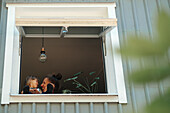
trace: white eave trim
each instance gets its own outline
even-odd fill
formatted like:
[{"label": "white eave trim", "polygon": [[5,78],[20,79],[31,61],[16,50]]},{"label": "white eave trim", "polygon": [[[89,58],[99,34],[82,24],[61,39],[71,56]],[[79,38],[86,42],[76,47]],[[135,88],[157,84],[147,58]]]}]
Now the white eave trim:
[{"label": "white eave trim", "polygon": [[33,3],[35,4],[31,3],[8,3],[7,2],[6,7],[12,6],[19,7],[69,7],[67,6],[72,7],[95,7],[93,6],[98,7],[106,7],[111,6],[116,7],[116,3]]}]

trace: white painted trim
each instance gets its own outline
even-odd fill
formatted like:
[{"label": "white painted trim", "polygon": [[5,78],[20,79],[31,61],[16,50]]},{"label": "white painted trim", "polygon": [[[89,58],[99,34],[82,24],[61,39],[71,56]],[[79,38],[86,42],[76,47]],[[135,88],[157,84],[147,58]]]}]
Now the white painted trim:
[{"label": "white painted trim", "polygon": [[8,8],[7,26],[6,35],[5,53],[4,60],[4,64],[3,79],[2,91],[1,104],[9,104],[10,95],[11,81],[11,77],[13,73],[12,72],[13,53],[13,46],[14,38],[15,22],[15,7],[12,6]]},{"label": "white painted trim", "polygon": [[108,7],[109,6],[116,7],[116,3],[33,3],[35,4],[29,3],[8,3],[7,2],[6,7],[14,6],[17,7]]},{"label": "white painted trim", "polygon": [[35,95],[31,94],[21,94],[17,95],[11,95],[10,100],[11,103],[22,102],[22,103],[33,102],[118,102],[118,96],[116,95],[100,94],[74,94],[76,95],[70,94],[61,94],[63,95],[59,94],[39,94]]},{"label": "white painted trim", "polygon": [[[123,69],[121,55],[116,52],[116,49],[120,48],[119,40],[118,31],[117,25],[110,33],[111,37],[112,49],[113,54],[114,68],[116,77],[118,96],[119,94],[118,99],[119,97],[119,103],[127,103],[127,100],[126,91],[124,78]],[[115,18],[116,16],[115,8],[111,7],[109,7],[108,10],[108,14],[110,18]]]},{"label": "white painted trim", "polygon": [[109,94],[105,93],[92,93],[94,94],[88,93],[83,93],[85,94],[79,93],[81,94],[11,94],[11,96],[46,96],[50,95],[55,96],[68,96],[66,95],[71,96],[118,96],[118,93]]},{"label": "white painted trim", "polygon": [[[19,30],[15,27],[14,39],[13,46],[13,54],[12,58],[13,56],[12,65],[12,72],[11,77],[12,75],[11,80],[11,90],[10,88],[11,94],[17,94],[19,93],[19,89],[20,77],[20,35]],[[13,76],[15,75],[19,75],[19,76]]]},{"label": "white painted trim", "polygon": [[105,65],[106,73],[107,85],[107,89],[109,94],[114,93],[115,93],[115,90],[117,94],[117,86],[115,77],[114,66],[113,55],[112,50],[112,46],[110,33],[108,33],[105,37],[105,47],[106,47],[105,51],[106,49],[105,54],[106,52],[105,57]]},{"label": "white painted trim", "polygon": [[[106,52],[105,57],[105,63],[106,73],[107,85],[108,93],[115,93],[115,90],[117,94],[117,85],[118,85],[116,81],[114,63],[113,57],[114,55],[112,50],[113,48],[113,46],[111,42],[111,38],[115,38],[116,37],[111,37],[110,33],[107,33],[105,37],[106,37],[105,40],[105,49],[106,47],[105,51],[106,49],[105,54]],[[110,13],[110,9],[111,11],[115,9],[113,6],[109,6],[107,7],[108,11],[108,18],[111,18],[109,17],[114,18],[112,17],[116,18],[115,13],[114,15],[115,11],[114,13]]]},{"label": "white painted trim", "polygon": [[16,18],[16,26],[69,26],[67,27],[74,26],[117,26],[117,19],[115,18],[109,18],[101,19],[103,18],[95,19],[78,18],[74,17],[76,18]]},{"label": "white painted trim", "polygon": [[[25,37],[28,38],[43,38],[41,37],[48,38],[60,38],[60,35],[58,34],[25,34]],[[67,34],[63,37],[66,38],[99,38],[99,35],[93,34],[90,35],[86,34]]]}]

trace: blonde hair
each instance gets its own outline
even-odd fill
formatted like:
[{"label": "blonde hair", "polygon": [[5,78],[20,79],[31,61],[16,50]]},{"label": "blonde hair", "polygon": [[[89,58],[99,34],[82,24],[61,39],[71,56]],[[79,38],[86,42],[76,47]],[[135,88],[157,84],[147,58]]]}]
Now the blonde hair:
[{"label": "blonde hair", "polygon": [[38,82],[38,78],[35,76],[30,75],[28,76],[27,77],[25,81],[25,85],[28,85],[29,87],[31,80],[37,80]]}]

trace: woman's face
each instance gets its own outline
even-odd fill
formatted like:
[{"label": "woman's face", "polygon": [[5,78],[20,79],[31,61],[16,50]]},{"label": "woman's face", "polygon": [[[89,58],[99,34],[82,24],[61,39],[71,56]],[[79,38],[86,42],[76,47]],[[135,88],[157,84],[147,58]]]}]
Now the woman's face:
[{"label": "woman's face", "polygon": [[50,82],[51,83],[48,78],[45,78],[42,83],[41,85],[43,92],[46,92],[47,90],[47,86]]}]

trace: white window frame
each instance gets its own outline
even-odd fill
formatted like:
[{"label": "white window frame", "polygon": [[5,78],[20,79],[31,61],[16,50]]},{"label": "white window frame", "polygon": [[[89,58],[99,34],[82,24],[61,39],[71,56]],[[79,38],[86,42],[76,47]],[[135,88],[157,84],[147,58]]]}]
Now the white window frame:
[{"label": "white window frame", "polygon": [[115,10],[116,4],[114,3],[71,3],[67,4],[69,3],[39,4],[9,4],[11,3],[7,4],[8,10],[7,26],[6,35],[5,56],[4,61],[3,82],[2,91],[1,104],[7,104],[15,102],[70,102],[112,102],[127,103],[126,90],[125,86],[123,70],[121,56],[114,51],[121,46],[119,44],[119,39],[117,25],[115,25],[113,29],[108,33],[105,36],[105,45],[106,49],[105,54],[105,61],[106,71],[107,87],[108,93],[106,94],[51,94],[47,95],[43,94],[18,94],[19,92],[20,66],[20,39],[21,31],[17,29],[16,24],[16,8],[23,7],[21,8],[27,7],[25,8],[32,7],[50,7],[85,7],[90,7],[95,8],[102,7],[107,8],[108,18],[112,18],[116,19],[116,14]]}]

